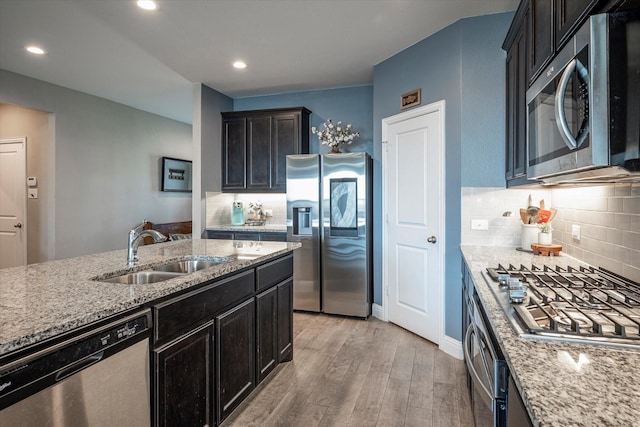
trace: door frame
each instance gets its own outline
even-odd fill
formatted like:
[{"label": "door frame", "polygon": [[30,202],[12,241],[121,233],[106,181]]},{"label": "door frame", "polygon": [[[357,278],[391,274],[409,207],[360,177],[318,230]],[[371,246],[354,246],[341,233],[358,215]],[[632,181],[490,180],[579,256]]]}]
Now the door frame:
[{"label": "door frame", "polygon": [[0,139],[0,144],[15,144],[17,143],[22,144],[24,156],[24,175],[22,180],[23,196],[23,213],[24,217],[22,223],[23,243],[23,258],[25,267],[28,263],[28,230],[27,191],[27,178],[28,174],[27,167],[27,137],[19,137],[17,138],[4,138]]},{"label": "door frame", "polygon": [[388,321],[388,308],[389,284],[387,279],[388,237],[387,213],[388,209],[386,188],[388,181],[387,168],[388,162],[387,153],[388,129],[390,125],[434,112],[440,112],[440,121],[441,135],[440,139],[441,167],[440,185],[438,189],[438,209],[441,220],[437,229],[439,245],[438,244],[440,275],[436,284],[439,297],[440,318],[437,327],[438,345],[442,347],[444,336],[445,304],[444,298],[445,268],[445,251],[446,247],[445,224],[445,213],[446,199],[445,184],[446,171],[445,166],[446,152],[445,111],[446,103],[444,99],[436,102],[388,117],[382,119],[382,140],[383,145],[381,166],[382,170],[382,208],[383,214],[382,229],[382,312],[384,321]]}]

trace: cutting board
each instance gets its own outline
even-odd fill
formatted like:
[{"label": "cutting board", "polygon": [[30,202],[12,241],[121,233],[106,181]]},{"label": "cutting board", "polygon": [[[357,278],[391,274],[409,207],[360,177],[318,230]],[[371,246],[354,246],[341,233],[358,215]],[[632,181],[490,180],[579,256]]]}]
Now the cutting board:
[{"label": "cutting board", "polygon": [[551,256],[549,255],[559,256],[561,249],[562,251],[562,246],[557,244],[545,245],[535,243],[530,245],[534,255]]}]

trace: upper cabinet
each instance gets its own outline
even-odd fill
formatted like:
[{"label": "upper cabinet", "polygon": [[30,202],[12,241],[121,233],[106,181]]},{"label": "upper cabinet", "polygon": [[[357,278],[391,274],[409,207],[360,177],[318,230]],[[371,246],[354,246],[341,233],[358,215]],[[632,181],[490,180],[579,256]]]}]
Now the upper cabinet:
[{"label": "upper cabinet", "polygon": [[529,86],[570,38],[591,13],[597,13],[613,9],[623,3],[623,0],[521,0],[502,47],[507,52],[506,63],[506,120],[505,175],[507,187],[537,183],[527,179],[527,116],[526,93]]},{"label": "upper cabinet", "polygon": [[600,0],[523,0],[528,6],[528,17],[529,55],[528,60],[530,81],[533,81],[544,68],[585,20],[589,13],[595,9],[599,4],[607,3]]},{"label": "upper cabinet", "polygon": [[222,113],[222,192],[286,192],[286,156],[292,154],[305,154],[309,152],[309,116],[311,112],[302,106],[294,108],[246,111]]}]

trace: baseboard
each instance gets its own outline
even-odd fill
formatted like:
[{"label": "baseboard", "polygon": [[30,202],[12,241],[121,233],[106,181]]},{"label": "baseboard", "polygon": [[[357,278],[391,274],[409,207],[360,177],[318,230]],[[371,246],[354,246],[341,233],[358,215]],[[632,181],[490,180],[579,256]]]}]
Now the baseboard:
[{"label": "baseboard", "polygon": [[372,303],[372,316],[380,320],[386,321],[386,319],[384,319],[384,314],[383,307],[380,305],[374,303],[373,305]]},{"label": "baseboard", "polygon": [[463,353],[462,342],[451,337],[444,335],[440,344],[439,349],[453,357],[462,360],[463,358]]}]

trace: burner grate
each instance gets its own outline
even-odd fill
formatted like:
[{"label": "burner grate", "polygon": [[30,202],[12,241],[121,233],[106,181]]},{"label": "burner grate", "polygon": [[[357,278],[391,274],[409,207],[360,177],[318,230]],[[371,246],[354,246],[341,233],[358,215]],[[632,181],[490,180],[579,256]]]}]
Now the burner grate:
[{"label": "burner grate", "polygon": [[516,315],[522,324],[533,334],[561,334],[573,337],[622,339],[640,342],[640,284],[602,268],[586,267],[557,267],[531,265],[531,267],[499,264],[497,268],[488,268],[486,273],[497,283],[499,274],[508,274],[524,283],[528,289],[528,296],[523,304],[513,306]]}]

